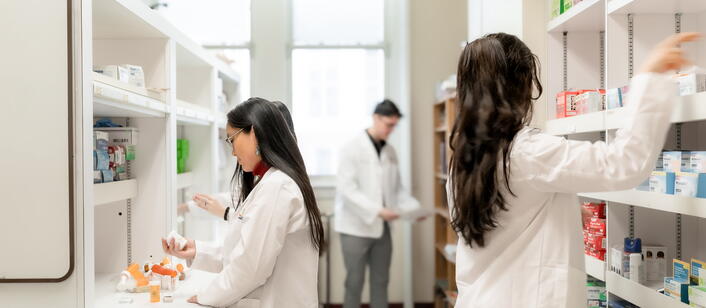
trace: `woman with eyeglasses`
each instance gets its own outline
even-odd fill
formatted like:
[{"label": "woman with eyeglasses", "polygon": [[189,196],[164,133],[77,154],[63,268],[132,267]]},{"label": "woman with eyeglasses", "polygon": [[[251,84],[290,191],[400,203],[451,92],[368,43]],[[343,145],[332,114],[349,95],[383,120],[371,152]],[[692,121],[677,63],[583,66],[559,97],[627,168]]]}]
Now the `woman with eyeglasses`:
[{"label": "woman with eyeglasses", "polygon": [[[233,208],[238,204],[234,197],[239,194],[235,190],[231,192],[224,192],[213,195],[198,193],[194,195],[191,201],[179,205],[178,210],[179,214],[186,213],[207,213],[224,220],[225,222],[232,221],[235,213],[233,210],[228,210],[228,215],[226,215],[226,209],[229,207]],[[292,118],[288,108],[285,104],[279,101],[271,101],[272,104],[279,110],[287,123],[291,133],[293,134],[296,139]],[[230,139],[223,140],[229,143]],[[237,189],[237,186],[232,188]],[[199,211],[200,209],[204,211]]]},{"label": "woman with eyeglasses", "polygon": [[273,103],[261,98],[251,98],[228,113],[227,131],[229,136],[226,141],[232,145],[233,155],[238,159],[238,166],[233,177],[233,185],[239,191],[235,208],[226,208],[225,217],[233,210],[233,221],[222,245],[215,246],[199,241],[189,240],[185,247],[179,250],[173,241],[162,240],[163,249],[168,254],[187,260],[192,268],[219,273],[207,287],[191,298],[188,302],[217,307],[240,307],[243,302],[256,302],[255,307],[318,307],[317,279],[319,254],[324,248],[323,228],[315,198],[296,140],[283,115]]}]

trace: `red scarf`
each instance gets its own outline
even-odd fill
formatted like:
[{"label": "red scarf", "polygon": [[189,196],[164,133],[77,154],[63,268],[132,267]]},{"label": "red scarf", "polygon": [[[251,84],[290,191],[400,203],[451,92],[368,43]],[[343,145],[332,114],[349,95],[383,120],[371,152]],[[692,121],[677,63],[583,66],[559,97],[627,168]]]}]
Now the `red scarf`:
[{"label": "red scarf", "polygon": [[266,162],[262,161],[255,166],[255,167],[252,173],[260,178],[262,178],[265,174],[270,168],[270,167]]}]

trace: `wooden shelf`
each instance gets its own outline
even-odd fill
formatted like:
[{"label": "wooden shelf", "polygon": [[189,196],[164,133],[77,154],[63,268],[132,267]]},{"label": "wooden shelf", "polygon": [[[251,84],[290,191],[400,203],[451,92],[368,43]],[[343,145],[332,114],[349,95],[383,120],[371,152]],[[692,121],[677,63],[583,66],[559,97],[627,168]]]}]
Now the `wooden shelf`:
[{"label": "wooden shelf", "polygon": [[448,220],[450,219],[450,216],[448,210],[444,208],[436,207],[434,211],[435,211],[436,214]]},{"label": "wooden shelf", "polygon": [[448,180],[448,175],[446,174],[440,173],[442,172],[437,172],[436,174],[436,178],[440,180],[444,180],[444,181]]},{"label": "wooden shelf", "polygon": [[650,282],[646,285],[642,285],[638,283],[625,278],[613,272],[609,271],[606,273],[607,291],[620,297],[634,304],[644,308],[685,308],[691,307],[656,291],[664,286],[662,281]]},{"label": "wooden shelf", "polygon": [[706,199],[680,196],[644,191],[631,190],[626,191],[591,193],[580,193],[579,196],[587,198],[630,205],[658,210],[668,212],[688,215],[702,218],[706,218]]},{"label": "wooden shelf", "polygon": [[455,264],[455,256],[453,256],[447,253],[444,248],[446,244],[438,243],[435,246],[437,250],[438,251],[443,255],[446,260],[447,261],[451,263]]},{"label": "wooden shelf", "polygon": [[136,178],[127,180],[105,183],[93,184],[94,194],[94,205],[96,206],[113,202],[130,199],[136,197],[138,192],[137,183]]},{"label": "wooden shelf", "polygon": [[555,18],[548,23],[547,28],[548,32],[581,31],[601,31],[605,29],[605,5],[604,0],[584,0],[571,8],[565,13]]}]

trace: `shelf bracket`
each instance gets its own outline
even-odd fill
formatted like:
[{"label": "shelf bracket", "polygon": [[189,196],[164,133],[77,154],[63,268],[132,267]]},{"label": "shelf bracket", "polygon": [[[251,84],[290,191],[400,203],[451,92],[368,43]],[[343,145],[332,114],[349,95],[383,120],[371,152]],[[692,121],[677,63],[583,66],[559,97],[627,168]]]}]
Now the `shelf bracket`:
[{"label": "shelf bracket", "polygon": [[599,53],[600,51],[600,86],[603,90],[604,89],[606,88],[605,77],[605,31],[600,31],[599,34],[600,48]]},{"label": "shelf bracket", "polygon": [[567,91],[568,89],[568,34],[566,31],[562,33],[562,37],[563,57],[562,59],[563,63],[563,91]]},{"label": "shelf bracket", "polygon": [[[681,260],[682,256],[682,214],[676,214],[675,222],[676,248],[676,258]],[[682,123],[676,123],[675,126],[675,136],[676,146],[677,150],[682,150]],[[681,33],[681,21],[682,13],[675,13],[674,17],[675,19],[675,33]]]},{"label": "shelf bracket", "polygon": [[[132,232],[131,228],[132,222],[132,215],[131,211],[132,203],[132,198],[128,198],[126,202],[126,215],[127,249],[127,267],[132,263]],[[126,173],[128,178],[132,178],[131,165],[131,161],[126,161]],[[126,127],[130,127],[130,119],[126,117]]]},{"label": "shelf bracket", "polygon": [[[634,18],[633,14],[627,14],[628,30],[628,77],[630,80],[633,76],[634,60]],[[635,207],[630,205],[629,210],[629,234],[630,238],[635,238]]]}]

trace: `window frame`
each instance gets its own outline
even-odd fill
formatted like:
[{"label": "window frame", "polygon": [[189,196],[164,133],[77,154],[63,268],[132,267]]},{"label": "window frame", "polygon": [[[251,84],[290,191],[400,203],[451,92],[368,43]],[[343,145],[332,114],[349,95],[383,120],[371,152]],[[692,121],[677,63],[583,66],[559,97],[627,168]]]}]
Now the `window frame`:
[{"label": "window frame", "polygon": [[[294,43],[294,5],[292,0],[287,0],[287,42],[286,46],[287,62],[287,94],[290,99],[292,109],[294,108],[293,93],[293,82],[292,78],[293,70],[293,52],[298,49],[307,50],[329,50],[350,49],[373,50],[380,50],[383,52],[384,62],[383,97],[389,97],[391,88],[390,77],[391,62],[390,53],[390,37],[391,19],[389,13],[390,5],[389,0],[383,0],[383,38],[381,42],[376,44],[300,44]],[[336,173],[328,175],[309,175],[313,187],[331,189],[336,187]]]}]

